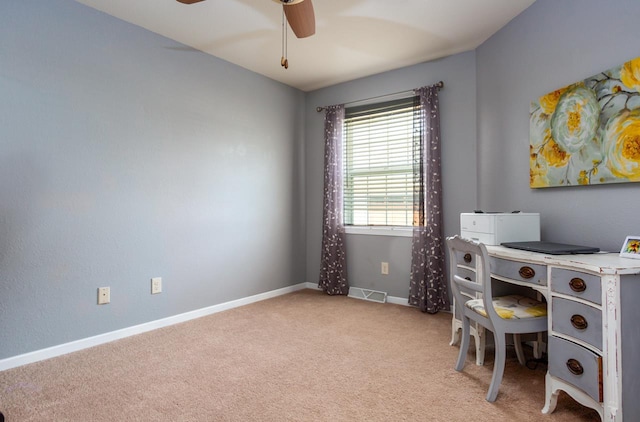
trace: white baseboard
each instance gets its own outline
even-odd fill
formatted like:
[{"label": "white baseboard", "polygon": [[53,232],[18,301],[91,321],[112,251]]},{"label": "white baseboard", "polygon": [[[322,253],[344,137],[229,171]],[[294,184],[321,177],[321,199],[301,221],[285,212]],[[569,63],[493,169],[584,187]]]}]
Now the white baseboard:
[{"label": "white baseboard", "polygon": [[0,360],[0,372],[9,369],[59,356],[95,346],[179,323],[260,301],[304,289],[317,289],[317,285],[310,283],[302,283],[240,299],[235,300],[188,312],[134,326],[55,346],[7,358]]},{"label": "white baseboard", "polygon": [[317,283],[316,283],[307,282],[303,284],[305,284],[307,289],[320,290],[321,290],[318,285]]}]

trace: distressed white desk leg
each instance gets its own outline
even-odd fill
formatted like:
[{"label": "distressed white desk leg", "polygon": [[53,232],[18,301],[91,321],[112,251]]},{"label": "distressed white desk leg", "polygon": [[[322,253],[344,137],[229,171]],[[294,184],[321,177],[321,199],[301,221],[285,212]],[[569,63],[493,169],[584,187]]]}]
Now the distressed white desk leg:
[{"label": "distressed white desk leg", "polygon": [[543,345],[544,347],[543,334],[541,333],[537,333],[537,340],[533,342],[533,354],[535,359],[541,359],[543,356]]},{"label": "distressed white desk leg", "polygon": [[516,353],[518,361],[520,365],[524,366],[526,365],[526,361],[522,347],[522,342],[521,335],[519,334],[513,334],[513,340]]},{"label": "distressed white desk leg", "polygon": [[484,364],[484,360],[486,341],[486,337],[485,328],[477,324],[476,323],[476,328],[472,330],[472,336],[473,334],[475,339],[476,353],[476,365],[481,366]]},{"label": "distressed white desk leg", "polygon": [[542,414],[548,414],[552,413],[555,409],[557,405],[557,401],[560,389],[552,384],[554,383],[551,377],[547,371],[545,378],[545,405],[542,410]]},{"label": "distressed white desk leg", "polygon": [[[537,333],[537,339],[533,343],[533,355],[535,359],[541,359],[543,356],[543,347],[544,343],[543,338],[543,333]],[[537,291],[536,296],[538,301],[542,301],[544,296],[546,301],[547,300],[546,296],[541,293],[543,292]]]},{"label": "distressed white desk leg", "polygon": [[[622,373],[622,349],[620,336],[622,332],[620,317],[620,306],[621,302],[619,280],[613,276],[606,275],[602,277],[606,289],[603,293],[605,302],[605,314],[603,327],[605,334],[603,352],[603,372],[605,378],[603,392],[603,408],[600,414],[603,420],[612,421],[623,421],[622,408],[622,383],[621,379]],[[628,370],[625,375],[634,377],[636,372],[637,364],[632,360],[626,363]],[[637,419],[638,415],[625,415],[624,421]]]},{"label": "distressed white desk leg", "polygon": [[563,390],[576,401],[584,406],[589,407],[597,411],[602,421],[605,421],[604,412],[604,407],[580,389],[571,384],[552,376],[547,372],[545,379],[545,405],[541,412],[544,414],[551,414],[556,408],[559,391]]}]

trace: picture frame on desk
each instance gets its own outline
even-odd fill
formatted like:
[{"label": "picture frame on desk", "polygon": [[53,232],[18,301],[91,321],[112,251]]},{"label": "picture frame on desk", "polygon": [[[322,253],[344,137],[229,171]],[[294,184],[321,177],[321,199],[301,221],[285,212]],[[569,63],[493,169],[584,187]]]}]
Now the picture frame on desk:
[{"label": "picture frame on desk", "polygon": [[622,246],[620,253],[621,257],[629,258],[640,259],[640,236],[627,236]]}]

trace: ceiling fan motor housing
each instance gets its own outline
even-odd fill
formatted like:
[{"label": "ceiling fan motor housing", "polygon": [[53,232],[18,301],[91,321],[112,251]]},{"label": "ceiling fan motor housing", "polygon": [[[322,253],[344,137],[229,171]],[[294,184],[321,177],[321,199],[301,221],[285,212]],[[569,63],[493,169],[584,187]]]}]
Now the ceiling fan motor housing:
[{"label": "ceiling fan motor housing", "polygon": [[274,2],[279,3],[285,5],[291,5],[295,4],[300,3],[305,0],[273,0]]}]

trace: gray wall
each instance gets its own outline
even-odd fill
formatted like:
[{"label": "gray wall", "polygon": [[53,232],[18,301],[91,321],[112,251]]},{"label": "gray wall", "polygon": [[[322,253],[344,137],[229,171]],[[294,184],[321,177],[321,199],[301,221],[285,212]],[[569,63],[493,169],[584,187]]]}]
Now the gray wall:
[{"label": "gray wall", "polygon": [[[304,97],[303,93],[111,17],[70,0],[0,1],[0,359],[287,286],[305,281],[303,175]],[[111,286],[111,304],[98,307],[96,288]],[[163,277],[163,294],[150,296],[150,277]]]},{"label": "gray wall", "polygon": [[636,183],[578,187],[562,187],[533,190],[529,188],[529,159],[528,155],[529,105],[532,100],[551,91],[616,66],[639,55],[640,33],[638,26],[640,3],[636,0],[617,0],[604,2],[600,0],[537,0],[534,4],[477,49],[478,174],[480,207],[484,209],[508,211],[516,209],[541,213],[542,237],[546,240],[597,246],[605,250],[618,252],[626,235],[640,233],[637,216],[640,205],[640,184]]},{"label": "gray wall", "polygon": [[[369,77],[305,94],[68,0],[35,0],[27,2],[0,1],[0,359],[302,282],[318,282],[322,209],[323,114],[315,112],[315,106],[350,102],[444,81],[446,87],[441,91],[445,235],[459,232],[459,213],[474,209],[540,211],[544,239],[589,244],[616,251],[626,234],[638,233],[634,219],[640,200],[639,184],[531,190],[528,185],[528,106],[535,97],[621,63],[638,55],[640,32],[635,30],[640,4],[634,0],[603,2],[596,0],[539,0],[475,51]],[[349,278],[354,286],[386,291],[392,296],[407,297],[410,260],[410,238],[347,235]],[[112,286],[112,304],[96,306],[96,287]],[[164,293],[150,296],[149,278],[163,276]],[[390,275],[380,275],[380,261],[390,262]]]},{"label": "gray wall", "polygon": [[[407,90],[444,81],[445,85],[439,95],[442,117],[441,121],[445,234],[453,234],[459,232],[459,213],[474,209],[476,202],[476,111],[475,52],[467,52],[442,59],[396,70],[318,90],[307,94],[306,131],[306,178],[307,282],[317,283],[319,274],[322,222],[323,168],[324,143],[323,136],[324,114],[316,112],[315,107],[350,102]],[[392,296],[408,298],[411,249],[411,238],[362,235],[347,235],[347,262],[349,281],[352,286],[384,291]],[[389,262],[389,275],[380,275],[380,261]]]}]

